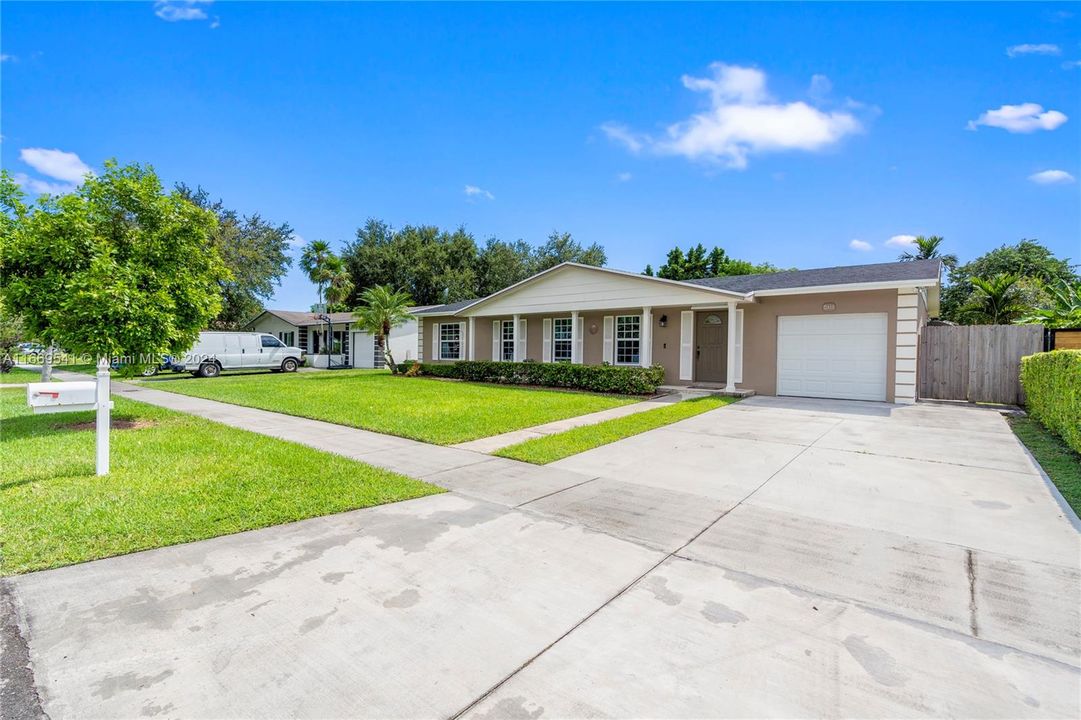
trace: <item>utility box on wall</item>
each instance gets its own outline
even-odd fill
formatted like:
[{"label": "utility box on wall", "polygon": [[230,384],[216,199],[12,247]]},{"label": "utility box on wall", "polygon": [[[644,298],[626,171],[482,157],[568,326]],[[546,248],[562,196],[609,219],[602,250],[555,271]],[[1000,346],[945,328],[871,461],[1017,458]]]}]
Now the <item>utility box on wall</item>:
[{"label": "utility box on wall", "polygon": [[27,385],[27,405],[32,408],[34,413],[50,413],[83,411],[96,409],[96,389],[97,383],[93,381],[78,382],[59,382],[31,383]]}]

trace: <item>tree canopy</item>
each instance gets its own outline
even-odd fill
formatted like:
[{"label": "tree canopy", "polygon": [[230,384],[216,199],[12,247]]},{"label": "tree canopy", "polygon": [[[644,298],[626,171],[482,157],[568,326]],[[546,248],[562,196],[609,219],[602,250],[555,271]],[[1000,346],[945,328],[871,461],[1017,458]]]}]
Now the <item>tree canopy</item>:
[{"label": "tree canopy", "polygon": [[201,187],[194,189],[180,182],[175,188],[180,195],[202,209],[212,211],[218,219],[217,227],[211,234],[211,241],[232,276],[219,282],[222,298],[222,309],[209,325],[216,329],[238,329],[246,321],[256,316],[264,308],[264,301],[269,300],[292,264],[288,249],[295,236],[288,222],[275,225],[265,220],[258,214],[241,216],[236,211],[226,208],[222,200],[211,202],[208,193]]},{"label": "tree canopy", "polygon": [[912,261],[930,259],[939,259],[947,269],[955,268],[958,262],[958,257],[953,254],[943,254],[940,249],[945,239],[940,236],[921,236],[915,238],[912,249],[904,252],[898,257],[899,261]]},{"label": "tree canopy", "polygon": [[179,192],[165,193],[152,167],[134,164],[122,167],[110,160],[99,177],[89,176],[75,192],[61,196],[44,195],[30,206],[8,173],[0,173],[0,199],[4,216],[0,252],[4,282],[0,292],[4,307],[22,317],[29,335],[74,353],[98,356],[144,356],[185,352],[221,308],[220,285],[231,277],[210,238],[218,225],[214,213],[196,206]]},{"label": "tree canopy", "polygon": [[[777,272],[781,269],[769,263],[756,264],[749,261],[730,258],[722,248],[716,246],[708,252],[702,243],[689,248],[686,253],[678,246],[669,251],[665,263],[657,269],[655,276],[672,280],[688,280],[702,278]],[[654,276],[652,265],[647,265],[643,275]]]},{"label": "tree canopy", "polygon": [[395,290],[386,284],[369,288],[363,291],[360,296],[363,304],[356,308],[358,322],[365,331],[376,336],[379,344],[382,347],[392,374],[397,374],[397,368],[389,343],[385,341],[393,329],[414,318],[409,311],[413,301],[407,293]]},{"label": "tree canopy", "polygon": [[958,265],[949,271],[948,282],[942,291],[941,318],[957,322],[968,322],[971,314],[962,311],[977,290],[971,278],[989,279],[1001,274],[1018,276],[1018,289],[1025,292],[1025,302],[1034,307],[1042,306],[1051,299],[1042,288],[1077,281],[1078,277],[1068,259],[1058,258],[1048,249],[1035,240],[1024,239],[1014,245],[1003,245],[967,263]]},{"label": "tree canopy", "polygon": [[603,248],[596,244],[583,246],[568,233],[553,232],[542,246],[535,247],[523,240],[508,242],[490,237],[482,248],[463,226],[451,232],[432,226],[406,226],[398,230],[377,219],[369,219],[356,233],[356,238],[343,251],[343,261],[352,278],[354,289],[349,302],[358,304],[365,289],[381,285],[388,285],[408,293],[417,305],[431,305],[485,296],[561,262],[570,261],[602,266],[607,261]]}]

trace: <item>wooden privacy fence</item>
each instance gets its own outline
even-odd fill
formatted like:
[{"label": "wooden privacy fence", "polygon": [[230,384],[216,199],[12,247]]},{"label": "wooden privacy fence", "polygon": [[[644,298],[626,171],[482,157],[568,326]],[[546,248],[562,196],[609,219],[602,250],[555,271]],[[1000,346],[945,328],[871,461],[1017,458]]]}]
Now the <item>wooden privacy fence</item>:
[{"label": "wooden privacy fence", "polygon": [[1021,357],[1043,351],[1045,329],[1039,325],[997,325],[941,326],[930,325],[923,328],[921,333],[918,372],[920,398],[1015,404],[1024,404],[1024,395],[1019,376]]}]

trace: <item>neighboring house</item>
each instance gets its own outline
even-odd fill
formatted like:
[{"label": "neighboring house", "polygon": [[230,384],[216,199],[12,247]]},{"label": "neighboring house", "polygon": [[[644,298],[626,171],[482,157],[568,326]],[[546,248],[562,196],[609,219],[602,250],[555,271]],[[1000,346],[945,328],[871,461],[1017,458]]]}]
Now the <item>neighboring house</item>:
[{"label": "neighboring house", "polygon": [[748,389],[763,394],[906,402],[915,402],[918,340],[922,325],[938,312],[941,265],[937,259],[678,281],[571,263],[559,265],[484,298],[422,309],[416,356],[427,363],[470,359],[664,366],[666,384],[718,386],[727,390]]},{"label": "neighboring house", "polygon": [[[310,312],[266,310],[244,325],[243,329],[268,333],[278,337],[284,344],[298,346],[308,354],[308,364],[325,366],[325,349],[329,337],[332,342],[333,363],[358,368],[380,368],[384,366],[383,354],[376,346],[375,337],[357,327],[354,312],[329,313],[332,330],[328,330],[326,322],[319,319],[319,314]],[[392,355],[398,362],[416,359],[416,351],[418,344],[418,320],[412,320],[392,330],[388,341]],[[426,309],[414,307],[413,311]]]}]

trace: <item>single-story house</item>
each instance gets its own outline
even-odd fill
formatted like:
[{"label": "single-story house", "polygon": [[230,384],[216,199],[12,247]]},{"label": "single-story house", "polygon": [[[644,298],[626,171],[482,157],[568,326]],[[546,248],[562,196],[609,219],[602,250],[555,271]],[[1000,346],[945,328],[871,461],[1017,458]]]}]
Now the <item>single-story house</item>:
[{"label": "single-story house", "polygon": [[915,403],[918,341],[922,326],[938,313],[941,265],[936,259],[677,281],[566,262],[483,298],[421,309],[416,357],[425,362],[476,360],[562,362],[664,367],[666,384],[713,386],[729,391],[750,390],[764,394]]},{"label": "single-story house", "polygon": [[[376,344],[374,336],[360,329],[352,312],[329,313],[330,329],[318,313],[297,311],[265,310],[243,326],[245,330],[272,334],[287,345],[301,348],[309,355],[308,364],[326,367],[325,349],[329,338],[332,343],[332,362],[338,366],[343,365],[358,368],[384,368],[383,352]],[[418,321],[414,319],[392,330],[389,339],[390,351],[397,362],[416,359],[418,340]],[[415,307],[413,311],[425,309]]]}]

